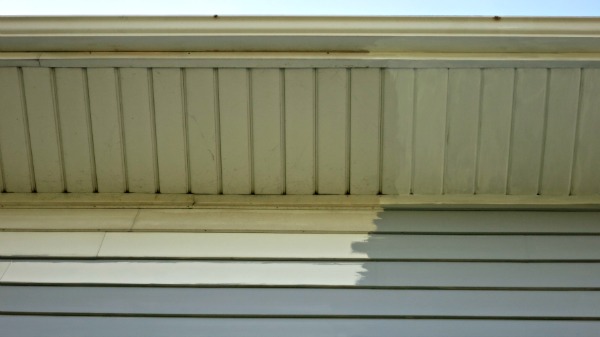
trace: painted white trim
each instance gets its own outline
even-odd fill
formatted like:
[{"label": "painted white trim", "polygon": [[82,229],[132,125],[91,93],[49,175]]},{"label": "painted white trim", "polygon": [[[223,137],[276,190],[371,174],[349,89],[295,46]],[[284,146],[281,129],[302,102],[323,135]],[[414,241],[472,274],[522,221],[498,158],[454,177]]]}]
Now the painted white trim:
[{"label": "painted white trim", "polygon": [[527,234],[564,234],[568,233],[587,234],[600,234],[600,212],[513,211],[459,211],[455,210],[439,211],[419,211],[401,210],[397,211],[338,209],[326,210],[230,209],[60,209],[0,209],[0,231],[10,231],[29,232],[46,231],[50,232],[61,231],[94,232],[98,231],[117,232],[205,232],[228,233],[242,232],[265,233],[269,232],[288,233],[434,233]]},{"label": "painted white trim", "polygon": [[0,16],[0,29],[4,34],[21,35],[84,35],[91,36],[101,34],[122,36],[127,35],[184,34],[207,35],[211,34],[250,35],[335,35],[339,36],[356,35],[522,35],[597,35],[600,28],[600,19],[595,18],[543,17],[461,17],[393,16],[369,17],[335,16],[331,17],[307,16],[290,17],[280,16],[30,16]]},{"label": "painted white trim", "polygon": [[208,195],[172,194],[114,193],[1,193],[0,198],[0,208],[195,208],[218,209],[490,209],[547,210],[551,209],[562,210],[600,210],[600,195],[582,196],[528,196],[506,195],[380,195],[271,195]]},{"label": "painted white trim", "polygon": [[512,53],[347,53],[303,52],[299,53],[283,52],[113,52],[46,52],[42,53],[32,52],[0,52],[0,67],[99,67],[178,67],[221,68],[366,68],[374,67],[391,68],[495,68],[518,67],[537,68],[600,68],[600,53],[571,53],[549,54]]},{"label": "painted white trim", "polygon": [[441,52],[600,52],[600,18],[537,18],[459,17],[0,17],[0,51],[336,51],[369,52],[405,52],[410,51]]}]

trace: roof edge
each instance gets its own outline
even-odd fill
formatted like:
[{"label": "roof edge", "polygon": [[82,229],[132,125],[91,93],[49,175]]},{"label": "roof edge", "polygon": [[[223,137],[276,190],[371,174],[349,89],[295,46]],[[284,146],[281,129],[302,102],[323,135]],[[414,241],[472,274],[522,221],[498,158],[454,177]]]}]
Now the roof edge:
[{"label": "roof edge", "polygon": [[438,35],[594,35],[600,34],[600,18],[586,17],[488,17],[481,16],[463,17],[378,16],[376,17],[310,16],[287,17],[283,16],[216,16],[0,16],[0,35],[84,35],[89,36],[109,34],[119,35],[172,34],[218,34],[271,35],[288,34],[311,35],[409,35],[415,34]]},{"label": "roof edge", "polygon": [[5,16],[0,18],[0,51],[175,51],[300,51],[425,52],[600,52],[600,18],[484,17],[243,17],[227,16],[109,17],[87,16],[65,17],[33,17]]}]

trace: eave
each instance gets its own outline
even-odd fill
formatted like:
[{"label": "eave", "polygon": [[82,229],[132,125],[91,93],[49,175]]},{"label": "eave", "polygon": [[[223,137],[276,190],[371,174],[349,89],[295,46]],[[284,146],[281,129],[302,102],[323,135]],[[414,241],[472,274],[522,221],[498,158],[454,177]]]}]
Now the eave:
[{"label": "eave", "polygon": [[[215,195],[290,194],[376,195],[399,196],[392,207],[423,208],[524,208],[532,209],[565,206],[576,209],[598,206],[600,153],[596,131],[599,122],[596,91],[600,78],[600,18],[435,17],[214,17],[0,17],[0,84],[4,89],[4,136],[0,127],[1,162],[0,189],[18,205],[18,192],[62,192],[114,194],[119,201],[130,192],[151,196],[169,194],[194,199],[186,193]],[[211,119],[194,125],[189,112]],[[199,130],[214,138],[205,144],[200,141]],[[325,201],[321,197],[305,207],[314,208]],[[144,183],[136,185],[129,180],[143,176]],[[118,127],[122,134],[116,139],[110,131]],[[389,207],[372,200],[368,207]],[[370,89],[361,100],[351,98]],[[126,124],[129,117],[144,122]],[[369,124],[369,132],[355,126]],[[175,202],[160,207],[179,207]],[[188,178],[172,180],[188,173]]]},{"label": "eave", "polygon": [[25,51],[29,52],[52,51],[143,51],[260,52],[271,51],[304,52],[383,52],[494,53],[589,53],[600,52],[600,20],[596,18],[440,17],[215,17],[0,17],[0,51]]}]

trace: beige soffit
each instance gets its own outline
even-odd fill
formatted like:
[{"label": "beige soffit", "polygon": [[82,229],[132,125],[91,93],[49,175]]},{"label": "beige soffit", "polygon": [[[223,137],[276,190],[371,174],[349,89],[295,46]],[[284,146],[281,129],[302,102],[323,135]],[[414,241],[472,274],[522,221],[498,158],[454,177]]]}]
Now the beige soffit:
[{"label": "beige soffit", "polygon": [[0,17],[0,188],[1,192],[92,193],[251,194],[417,195],[434,196],[476,195],[475,199],[484,200],[486,195],[544,197],[598,196],[600,192],[600,134],[600,94],[600,19],[584,18],[411,17]]}]

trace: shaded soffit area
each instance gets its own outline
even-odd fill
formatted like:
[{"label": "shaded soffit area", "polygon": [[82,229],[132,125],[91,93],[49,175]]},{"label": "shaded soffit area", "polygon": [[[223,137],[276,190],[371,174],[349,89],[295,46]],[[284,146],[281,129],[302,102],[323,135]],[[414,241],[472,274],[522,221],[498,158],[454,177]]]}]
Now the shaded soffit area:
[{"label": "shaded soffit area", "polygon": [[600,69],[600,20],[590,18],[396,17],[0,17],[0,188],[1,192],[162,193],[226,194],[445,195],[597,196],[600,192]]}]

